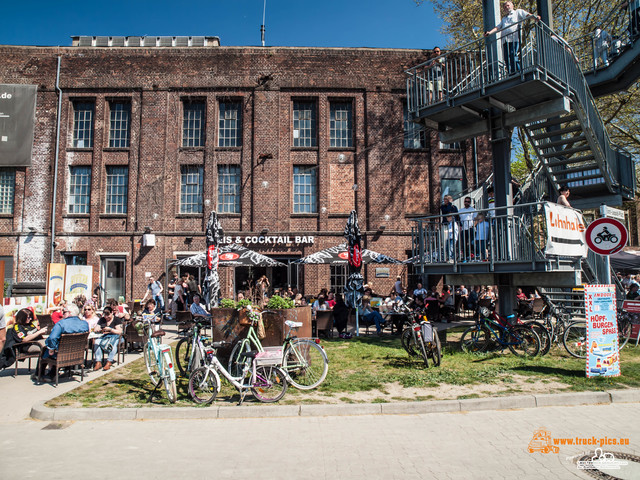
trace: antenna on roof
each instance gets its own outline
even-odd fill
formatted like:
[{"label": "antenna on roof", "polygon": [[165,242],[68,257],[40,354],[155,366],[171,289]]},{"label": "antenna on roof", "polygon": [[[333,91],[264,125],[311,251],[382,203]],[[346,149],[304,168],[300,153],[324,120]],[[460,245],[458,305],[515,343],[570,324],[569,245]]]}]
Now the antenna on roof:
[{"label": "antenna on roof", "polygon": [[261,35],[261,43],[264,48],[265,44],[265,25],[266,5],[266,0],[264,0],[263,11],[263,17],[262,24],[260,29]]}]

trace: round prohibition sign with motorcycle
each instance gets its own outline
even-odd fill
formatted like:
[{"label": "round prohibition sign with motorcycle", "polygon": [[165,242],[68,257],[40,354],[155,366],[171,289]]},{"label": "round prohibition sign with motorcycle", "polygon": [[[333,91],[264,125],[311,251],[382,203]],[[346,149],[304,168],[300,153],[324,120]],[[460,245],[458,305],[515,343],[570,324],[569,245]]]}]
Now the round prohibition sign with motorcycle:
[{"label": "round prohibition sign with motorcycle", "polygon": [[623,223],[616,219],[606,218],[600,218],[590,223],[585,232],[586,242],[590,249],[596,253],[602,255],[610,255],[619,251],[627,244],[628,236],[627,230]]}]

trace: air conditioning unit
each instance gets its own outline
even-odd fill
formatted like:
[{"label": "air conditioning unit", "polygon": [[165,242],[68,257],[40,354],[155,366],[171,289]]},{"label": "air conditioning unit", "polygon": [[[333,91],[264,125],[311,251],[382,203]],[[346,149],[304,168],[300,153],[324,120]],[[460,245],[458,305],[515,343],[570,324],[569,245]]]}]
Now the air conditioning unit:
[{"label": "air conditioning unit", "polygon": [[155,247],[156,245],[156,239],[155,234],[151,233],[144,233],[142,237],[142,247]]}]

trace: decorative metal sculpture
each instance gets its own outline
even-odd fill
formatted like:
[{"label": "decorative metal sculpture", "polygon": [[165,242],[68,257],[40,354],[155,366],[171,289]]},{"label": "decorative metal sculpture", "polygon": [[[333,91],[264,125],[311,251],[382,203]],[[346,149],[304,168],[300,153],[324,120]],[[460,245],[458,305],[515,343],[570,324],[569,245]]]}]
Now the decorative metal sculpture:
[{"label": "decorative metal sculpture", "polygon": [[203,284],[203,292],[205,304],[209,309],[217,307],[219,302],[220,282],[218,271],[219,253],[219,246],[223,237],[223,231],[215,211],[211,211],[206,230],[206,245],[207,269],[205,278]]},{"label": "decorative metal sculpture", "polygon": [[345,301],[348,307],[358,309],[361,305],[364,292],[363,286],[364,282],[361,272],[362,261],[361,234],[358,223],[356,210],[352,210],[345,228],[344,235],[347,241],[349,273],[347,281],[344,289]]}]

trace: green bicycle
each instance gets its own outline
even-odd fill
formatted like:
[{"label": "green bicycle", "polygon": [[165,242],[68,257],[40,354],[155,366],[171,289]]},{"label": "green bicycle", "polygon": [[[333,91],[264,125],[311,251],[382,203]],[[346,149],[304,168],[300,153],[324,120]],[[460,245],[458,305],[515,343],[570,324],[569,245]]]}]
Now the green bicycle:
[{"label": "green bicycle", "polygon": [[[288,327],[282,348],[283,352],[282,369],[286,374],[288,383],[301,390],[309,390],[317,387],[324,381],[328,372],[329,360],[324,350],[315,339],[300,338],[291,335],[291,331],[302,326],[303,322],[295,322],[287,320],[283,323]],[[244,369],[244,364],[247,360],[246,354],[254,349],[262,353],[264,349],[256,333],[256,328],[261,314],[250,313],[251,324],[246,337],[238,342],[234,347],[230,356],[228,370],[232,376],[236,377],[240,376]],[[276,313],[268,310],[261,313]]]}]

